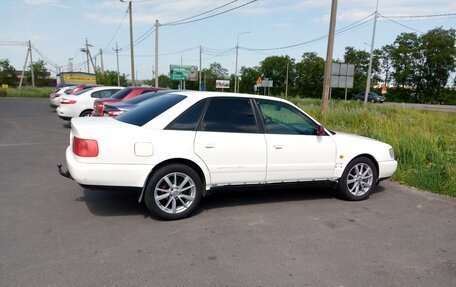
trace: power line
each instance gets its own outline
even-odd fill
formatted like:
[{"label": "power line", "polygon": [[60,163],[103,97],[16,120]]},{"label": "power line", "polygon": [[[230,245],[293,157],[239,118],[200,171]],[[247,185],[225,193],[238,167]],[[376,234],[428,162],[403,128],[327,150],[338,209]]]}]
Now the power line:
[{"label": "power line", "polygon": [[103,50],[103,51],[107,51],[108,48],[114,39],[117,35],[126,17],[128,13],[128,9],[127,9],[124,14],[124,15],[117,28],[114,34],[108,43]]},{"label": "power line", "polygon": [[[279,50],[292,48],[309,44],[323,40],[327,38],[329,36],[326,34],[316,38],[303,42],[286,46],[271,48],[252,48],[240,47],[240,49],[251,51],[264,51]],[[374,14],[371,14],[367,16],[348,25],[341,28],[341,29],[337,30],[335,34],[338,35],[354,29],[364,25],[369,22],[373,20],[374,19],[369,19],[365,20],[365,19],[370,17]]]},{"label": "power line", "polygon": [[378,13],[378,15],[396,24],[406,28],[412,30],[421,34],[423,34],[423,32],[416,29],[403,24],[392,19],[388,17],[381,15],[383,14]]},{"label": "power line", "polygon": [[171,25],[188,20],[192,19],[214,11],[220,9],[229,5],[233,3],[238,2],[238,0],[234,0],[234,1],[229,2],[217,7],[207,11],[197,14],[193,16],[189,17],[174,21],[164,24],[161,26],[166,25]]},{"label": "power line", "polygon": [[243,4],[214,14],[204,17],[188,21],[178,22],[179,23],[174,22],[162,24],[161,26],[165,26],[180,25],[187,24],[195,22],[200,21],[207,19],[224,14],[237,9],[241,8],[250,4],[259,1],[257,0],[253,0]]},{"label": "power line", "polygon": [[446,13],[444,14],[437,14],[419,15],[399,15],[383,16],[382,14],[382,17],[389,18],[430,18],[443,17],[452,16],[456,16],[456,13]]}]

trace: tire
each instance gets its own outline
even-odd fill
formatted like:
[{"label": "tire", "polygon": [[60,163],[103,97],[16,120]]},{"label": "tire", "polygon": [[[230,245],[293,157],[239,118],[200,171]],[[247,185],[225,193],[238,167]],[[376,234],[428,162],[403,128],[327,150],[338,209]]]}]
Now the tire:
[{"label": "tire", "polygon": [[92,110],[87,110],[83,111],[80,115],[80,117],[91,117],[92,115]]},{"label": "tire", "polygon": [[201,200],[203,192],[203,188],[201,180],[198,174],[191,167],[181,164],[171,164],[161,168],[156,171],[147,183],[144,196],[145,203],[150,212],[165,220],[176,220],[188,217],[195,209],[199,204]]},{"label": "tire", "polygon": [[377,170],[375,164],[369,158],[363,157],[358,157],[353,160],[348,164],[339,181],[339,185],[338,190],[339,194],[345,199],[351,201],[357,201],[366,199],[369,197],[376,185],[377,179]]}]

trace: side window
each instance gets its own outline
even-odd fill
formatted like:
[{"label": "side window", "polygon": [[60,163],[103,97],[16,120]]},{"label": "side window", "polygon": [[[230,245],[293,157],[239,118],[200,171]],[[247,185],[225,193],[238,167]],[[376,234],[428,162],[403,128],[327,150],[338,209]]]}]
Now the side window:
[{"label": "side window", "polygon": [[91,95],[92,98],[101,98],[102,96],[102,92],[104,91],[95,91],[97,92],[93,92]]},{"label": "side window", "polygon": [[103,90],[102,93],[102,98],[107,98],[114,94],[117,90]]},{"label": "side window", "polygon": [[203,131],[223,132],[244,133],[256,133],[260,132],[256,121],[254,112],[249,98],[213,98],[211,99],[203,120]]},{"label": "side window", "polygon": [[285,103],[265,100],[258,100],[257,102],[263,117],[264,124],[266,129],[266,133],[275,134],[288,134],[311,135],[316,135],[316,124],[309,118],[292,106]]},{"label": "side window", "polygon": [[195,131],[197,128],[198,123],[200,119],[201,115],[206,103],[206,99],[201,101],[195,104],[184,112],[175,120],[167,127],[167,129],[174,130],[180,130]]}]

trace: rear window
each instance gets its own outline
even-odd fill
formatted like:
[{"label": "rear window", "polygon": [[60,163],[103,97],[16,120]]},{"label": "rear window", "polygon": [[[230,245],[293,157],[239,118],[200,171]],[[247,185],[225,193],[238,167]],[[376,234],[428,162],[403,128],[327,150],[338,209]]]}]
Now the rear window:
[{"label": "rear window", "polygon": [[126,97],[132,90],[131,88],[125,88],[121,90],[112,95],[111,98],[118,99],[122,99]]},{"label": "rear window", "polygon": [[94,88],[88,88],[81,90],[74,94],[75,95],[79,95],[84,93],[93,89]]},{"label": "rear window", "polygon": [[155,96],[148,100],[143,102],[140,106],[126,113],[115,118],[115,119],[120,121],[138,126],[142,126],[164,112],[181,101],[186,97],[181,95],[175,94],[160,94],[162,95]]}]

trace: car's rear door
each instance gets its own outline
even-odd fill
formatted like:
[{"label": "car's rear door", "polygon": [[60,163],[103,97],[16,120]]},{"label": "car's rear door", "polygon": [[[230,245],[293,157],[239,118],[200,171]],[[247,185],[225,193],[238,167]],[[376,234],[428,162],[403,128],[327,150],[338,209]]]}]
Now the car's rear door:
[{"label": "car's rear door", "polygon": [[233,184],[256,183],[264,182],[266,173],[266,145],[265,138],[258,124],[256,115],[253,108],[251,99],[247,98],[219,97],[215,97],[210,99],[195,138],[194,151],[206,164],[210,172],[212,184]]}]

